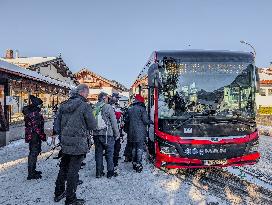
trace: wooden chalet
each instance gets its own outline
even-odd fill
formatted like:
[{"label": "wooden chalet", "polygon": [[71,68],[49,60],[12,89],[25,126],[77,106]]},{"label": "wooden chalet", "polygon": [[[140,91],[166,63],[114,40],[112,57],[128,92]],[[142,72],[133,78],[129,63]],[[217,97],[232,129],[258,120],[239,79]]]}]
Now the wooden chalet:
[{"label": "wooden chalet", "polygon": [[73,85],[77,83],[73,75],[73,74],[63,60],[61,56],[57,57],[19,57],[17,53],[15,58],[12,51],[14,50],[9,49],[6,51],[6,55],[4,58],[0,58],[0,60],[19,66],[19,67],[34,71],[46,77],[49,77],[53,79]]},{"label": "wooden chalet", "polygon": [[79,83],[83,83],[88,85],[90,89],[90,94],[88,98],[89,102],[95,103],[98,99],[98,95],[101,91],[105,92],[110,95],[113,93],[120,93],[120,95],[124,95],[124,96],[128,97],[128,89],[123,85],[117,82],[118,81],[109,80],[85,68],[74,74],[74,75],[76,79]]},{"label": "wooden chalet", "polygon": [[148,96],[148,88],[147,90],[148,82],[148,77],[149,76],[145,75],[141,77],[136,80],[135,80],[130,89],[130,101],[132,101],[134,96],[137,94],[141,94],[145,99],[146,103],[147,102]]},{"label": "wooden chalet", "polygon": [[[69,94],[69,90],[76,85],[76,81],[71,73],[60,57],[56,58],[37,57],[31,58],[14,58],[11,54],[11,49],[7,53],[5,58],[0,58],[0,111],[3,110],[3,114],[6,122],[6,126],[2,123],[0,123],[0,132],[5,132],[9,130],[9,126],[13,126],[17,124],[21,124],[23,120],[22,108],[29,103],[29,95],[31,94],[41,98],[44,101],[42,110],[45,117],[52,117],[52,109],[54,105],[58,104],[67,98]],[[1,134],[0,136],[0,146],[4,144],[3,139],[1,142]]]}]

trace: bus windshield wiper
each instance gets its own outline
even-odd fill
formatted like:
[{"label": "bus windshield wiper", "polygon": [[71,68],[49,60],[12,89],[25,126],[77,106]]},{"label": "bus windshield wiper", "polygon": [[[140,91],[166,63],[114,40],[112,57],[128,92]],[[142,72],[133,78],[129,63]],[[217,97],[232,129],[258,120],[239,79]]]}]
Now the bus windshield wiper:
[{"label": "bus windshield wiper", "polygon": [[204,118],[208,116],[204,115],[196,114],[195,113],[193,114],[188,115],[190,116],[185,117],[181,117],[176,120],[173,126],[174,129],[176,129],[183,125],[190,120],[195,119],[203,119],[204,116]]},{"label": "bus windshield wiper", "polygon": [[255,121],[251,119],[247,119],[239,117],[231,118],[219,118],[215,117],[215,120],[219,122],[223,122],[224,121],[234,123],[239,123],[250,126],[252,127],[256,125],[256,122]]},{"label": "bus windshield wiper", "polygon": [[223,117],[225,118],[219,118],[215,116],[205,115],[189,115],[191,116],[180,118],[173,123],[173,129],[176,129],[183,125],[190,120],[193,119],[201,120],[200,123],[208,124],[219,123],[230,123],[228,122],[234,123],[238,123],[246,125],[252,127],[256,126],[256,122],[255,121],[251,119],[237,118],[229,118]]}]

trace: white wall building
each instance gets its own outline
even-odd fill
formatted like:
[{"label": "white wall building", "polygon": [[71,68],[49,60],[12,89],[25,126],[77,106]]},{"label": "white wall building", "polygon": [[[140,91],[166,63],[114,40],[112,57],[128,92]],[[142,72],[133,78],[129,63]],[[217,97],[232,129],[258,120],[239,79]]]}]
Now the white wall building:
[{"label": "white wall building", "polygon": [[256,99],[257,109],[258,109],[261,107],[272,107],[272,66],[269,68],[261,68],[259,69],[260,83],[260,92],[256,95]]},{"label": "white wall building", "polygon": [[57,57],[20,57],[18,53],[16,53],[15,57],[13,54],[13,50],[9,49],[6,52],[6,53],[5,57],[1,58],[0,59],[1,60],[18,66],[22,68],[30,70],[35,71],[39,74],[56,80],[62,82],[69,84],[72,86],[75,86],[75,79],[72,73],[64,62],[61,56]]}]

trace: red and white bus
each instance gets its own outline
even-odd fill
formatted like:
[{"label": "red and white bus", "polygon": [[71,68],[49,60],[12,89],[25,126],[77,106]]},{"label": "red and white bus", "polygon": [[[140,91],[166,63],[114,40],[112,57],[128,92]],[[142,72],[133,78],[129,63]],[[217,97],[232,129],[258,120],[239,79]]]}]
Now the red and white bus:
[{"label": "red and white bus", "polygon": [[220,51],[154,51],[135,82],[146,82],[141,84],[133,83],[139,87],[133,89],[140,93],[145,89],[148,89],[148,112],[155,125],[149,126],[149,135],[148,144],[149,152],[153,158],[156,167],[165,168],[192,168],[238,166],[256,163],[260,157],[258,150],[258,135],[255,118],[256,114],[255,95],[258,86],[257,73],[254,60],[254,56],[250,53],[242,52]]}]

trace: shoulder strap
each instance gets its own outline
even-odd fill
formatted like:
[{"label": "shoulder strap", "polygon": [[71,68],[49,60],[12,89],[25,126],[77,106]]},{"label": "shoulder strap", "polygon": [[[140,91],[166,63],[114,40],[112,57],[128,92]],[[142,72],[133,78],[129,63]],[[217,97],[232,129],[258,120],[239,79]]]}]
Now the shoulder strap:
[{"label": "shoulder strap", "polygon": [[105,103],[100,104],[102,105],[96,106],[95,105],[94,113],[96,117],[100,111],[101,111],[105,104]]}]

